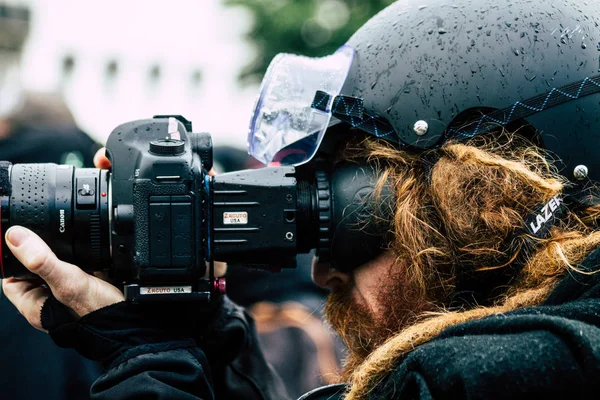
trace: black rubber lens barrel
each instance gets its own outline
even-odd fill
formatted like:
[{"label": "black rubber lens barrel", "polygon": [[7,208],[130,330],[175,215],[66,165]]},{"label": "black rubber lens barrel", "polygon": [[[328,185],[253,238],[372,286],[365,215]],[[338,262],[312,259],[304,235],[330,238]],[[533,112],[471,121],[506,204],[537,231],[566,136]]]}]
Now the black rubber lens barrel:
[{"label": "black rubber lens barrel", "polygon": [[86,270],[98,270],[107,266],[110,261],[108,211],[108,172],[97,169],[78,169],[67,165],[45,164],[16,164],[9,168],[10,194],[3,192],[0,201],[2,244],[2,261],[1,268],[2,277],[25,277],[31,275],[16,259],[7,248],[4,238],[5,233],[11,226],[18,225],[26,227],[39,235],[61,260],[74,263]]},{"label": "black rubber lens barrel", "polygon": [[299,179],[297,187],[297,219],[298,247],[299,251],[306,252],[318,246],[318,236],[316,233],[318,229],[318,219],[317,192],[314,183]]}]

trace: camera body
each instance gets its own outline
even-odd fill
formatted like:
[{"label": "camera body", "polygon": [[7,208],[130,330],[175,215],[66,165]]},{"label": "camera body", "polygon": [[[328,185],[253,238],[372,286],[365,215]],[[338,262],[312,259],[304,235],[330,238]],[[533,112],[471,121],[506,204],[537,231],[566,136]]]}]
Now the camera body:
[{"label": "camera body", "polygon": [[[207,203],[209,179],[208,171],[212,168],[212,142],[209,134],[191,133],[191,123],[180,116],[159,116],[152,119],[130,122],[120,125],[110,135],[106,145],[106,154],[112,165],[109,182],[109,215],[111,259],[106,264],[112,264],[110,271],[111,279],[129,283],[125,286],[127,297],[149,294],[167,294],[192,293],[199,290],[193,283],[200,282],[206,271],[205,256],[208,245],[208,221],[207,208],[201,206]],[[208,290],[205,286],[201,292]]]}]

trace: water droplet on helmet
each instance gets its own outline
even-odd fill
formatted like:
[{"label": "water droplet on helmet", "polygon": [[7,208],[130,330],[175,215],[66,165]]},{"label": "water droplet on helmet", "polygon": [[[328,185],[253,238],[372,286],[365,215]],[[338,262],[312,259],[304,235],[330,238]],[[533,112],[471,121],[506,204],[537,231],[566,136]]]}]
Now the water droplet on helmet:
[{"label": "water droplet on helmet", "polygon": [[519,50],[517,49],[513,49],[513,53],[517,56],[521,55],[520,54]]},{"label": "water droplet on helmet", "polygon": [[587,47],[588,46],[584,43],[582,43],[581,46],[582,49],[586,49]]},{"label": "water droplet on helmet", "polygon": [[438,31],[439,34],[443,34],[448,33],[446,32],[448,31],[443,28],[439,28]]}]

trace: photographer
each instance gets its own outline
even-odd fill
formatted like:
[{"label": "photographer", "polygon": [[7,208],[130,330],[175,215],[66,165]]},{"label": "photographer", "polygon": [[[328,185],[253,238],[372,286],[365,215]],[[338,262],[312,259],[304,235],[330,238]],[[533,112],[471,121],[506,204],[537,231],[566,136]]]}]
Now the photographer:
[{"label": "photographer", "polygon": [[[332,233],[330,245],[313,264],[313,281],[332,290],[326,306],[326,316],[350,349],[341,380],[349,384],[321,389],[305,398],[383,399],[426,398],[472,399],[586,397],[597,396],[600,340],[599,266],[600,262],[600,203],[594,181],[600,180],[598,98],[600,91],[596,45],[600,42],[600,16],[593,6],[565,1],[537,4],[520,1],[445,2],[437,0],[425,5],[415,2],[397,2],[373,18],[334,55],[319,60],[280,55],[268,70],[251,124],[250,152],[261,161],[309,167],[318,163],[328,166],[331,191],[342,197],[362,175],[375,174],[377,182],[367,191],[354,191]],[[6,294],[33,326],[48,331],[58,345],[75,348],[88,357],[104,362],[108,370],[91,388],[94,398],[285,398],[281,384],[261,357],[251,319],[225,297],[202,308],[155,303],[151,307],[125,302],[119,289],[57,259],[35,233],[15,226],[6,233],[7,245],[19,260],[48,285],[10,279],[3,281]]]}]

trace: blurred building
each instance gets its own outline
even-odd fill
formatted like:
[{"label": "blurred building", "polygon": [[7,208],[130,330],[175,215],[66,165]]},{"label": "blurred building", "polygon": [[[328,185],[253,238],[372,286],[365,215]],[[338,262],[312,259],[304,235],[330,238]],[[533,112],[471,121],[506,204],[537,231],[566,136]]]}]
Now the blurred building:
[{"label": "blurred building", "polygon": [[28,1],[0,0],[0,159],[17,163],[41,162],[67,163],[80,167],[87,166],[91,168],[93,156],[99,146],[91,138],[78,128],[72,114],[59,91],[43,92],[26,90],[21,79],[24,54],[32,23],[32,13]]},{"label": "blurred building", "polygon": [[246,61],[252,57],[253,50],[242,37],[251,24],[251,17],[246,10],[228,8],[219,0],[194,1],[190,0],[153,1],[133,0],[107,0],[100,2],[80,2],[72,0],[20,0],[31,7],[31,32],[24,49],[21,82],[25,89],[39,91],[61,91],[79,126],[97,140],[103,143],[111,131],[119,124],[130,120],[150,117],[156,114],[181,114],[193,121],[195,130],[212,132],[215,145],[228,144],[244,148],[249,118],[257,91],[257,87],[240,88],[236,78]]},{"label": "blurred building", "polygon": [[12,111],[17,105],[20,100],[20,71],[19,69],[21,56],[28,34],[31,16],[29,8],[24,5],[14,4],[0,1],[0,118]]}]

